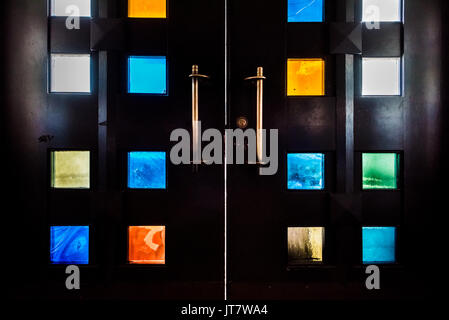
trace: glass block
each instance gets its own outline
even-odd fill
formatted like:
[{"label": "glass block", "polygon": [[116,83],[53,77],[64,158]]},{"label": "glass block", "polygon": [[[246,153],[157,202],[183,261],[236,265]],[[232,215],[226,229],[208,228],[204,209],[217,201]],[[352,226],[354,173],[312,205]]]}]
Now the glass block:
[{"label": "glass block", "polygon": [[401,21],[402,14],[401,9],[401,0],[363,0],[363,16],[362,20],[365,22],[390,22]]},{"label": "glass block", "polygon": [[395,153],[364,153],[362,156],[363,185],[363,189],[398,189],[398,178],[400,165],[399,160],[399,155]]},{"label": "glass block", "polygon": [[166,152],[148,152],[128,152],[128,188],[135,189],[166,189]]},{"label": "glass block", "polygon": [[128,241],[129,248],[128,249],[128,259],[131,264],[165,264],[165,226],[129,226],[128,233],[129,238]]},{"label": "glass block", "polygon": [[56,264],[89,264],[89,226],[50,226],[50,262]]},{"label": "glass block", "polygon": [[288,227],[288,260],[289,264],[306,264],[321,263],[323,259],[324,231],[324,227]]},{"label": "glass block", "polygon": [[51,154],[51,188],[77,188],[86,189],[90,188],[90,151],[53,151]]},{"label": "glass block", "polygon": [[324,189],[324,165],[325,155],[320,153],[291,153],[287,155],[287,179],[288,189],[293,190],[320,190]]},{"label": "glass block", "polygon": [[91,17],[91,0],[51,0],[51,16],[71,16],[76,15],[76,13],[71,6],[77,7],[77,11],[80,17]]},{"label": "glass block", "polygon": [[325,93],[325,63],[323,59],[288,59],[287,64],[287,96],[323,96]]},{"label": "glass block", "polygon": [[130,56],[128,59],[128,93],[167,94],[166,84],[167,80],[166,72],[167,74],[166,57],[148,56]]},{"label": "glass block", "polygon": [[396,260],[395,248],[396,244],[396,227],[363,227],[362,230],[363,254],[363,264],[378,263],[394,263]]},{"label": "glass block", "polygon": [[81,93],[91,93],[91,88],[90,80],[91,76],[90,72],[91,64],[91,59],[89,54],[51,54],[51,92],[74,93],[78,92]]},{"label": "glass block", "polygon": [[166,0],[128,0],[128,17],[133,18],[166,18]]},{"label": "glass block", "polygon": [[324,18],[324,0],[288,0],[288,22],[323,22]]},{"label": "glass block", "polygon": [[375,96],[392,96],[401,94],[400,84],[401,58],[362,58],[362,95]]}]

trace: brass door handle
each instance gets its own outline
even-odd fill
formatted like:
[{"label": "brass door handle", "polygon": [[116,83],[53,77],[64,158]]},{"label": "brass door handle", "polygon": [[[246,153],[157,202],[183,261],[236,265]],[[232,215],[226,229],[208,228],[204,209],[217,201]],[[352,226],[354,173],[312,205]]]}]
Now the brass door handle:
[{"label": "brass door handle", "polygon": [[256,134],[257,156],[257,161],[262,164],[263,160],[263,80],[267,79],[263,74],[263,67],[257,67],[257,75],[255,76],[245,78],[245,80],[253,80],[257,81],[257,97],[256,116],[257,120],[256,129]]},{"label": "brass door handle", "polygon": [[198,151],[200,148],[201,139],[199,130],[199,112],[198,108],[199,102],[198,90],[199,84],[199,78],[210,78],[206,75],[199,74],[199,70],[198,65],[192,65],[192,72],[189,76],[192,80],[192,136],[193,134],[192,141],[193,163],[196,169],[196,165],[201,164],[201,156]]}]

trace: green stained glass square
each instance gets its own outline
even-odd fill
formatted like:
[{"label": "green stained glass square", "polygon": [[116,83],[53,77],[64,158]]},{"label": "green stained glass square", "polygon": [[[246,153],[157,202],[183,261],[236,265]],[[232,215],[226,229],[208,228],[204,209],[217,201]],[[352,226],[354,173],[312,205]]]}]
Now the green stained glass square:
[{"label": "green stained glass square", "polygon": [[362,185],[364,190],[377,189],[398,189],[399,168],[400,168],[399,162],[400,158],[398,153],[364,153],[362,156],[362,161],[363,181]]}]

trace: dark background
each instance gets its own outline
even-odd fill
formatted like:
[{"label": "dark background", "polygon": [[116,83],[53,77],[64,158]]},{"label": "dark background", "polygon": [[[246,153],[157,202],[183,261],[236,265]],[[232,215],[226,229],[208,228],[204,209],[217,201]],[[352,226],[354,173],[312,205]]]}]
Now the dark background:
[{"label": "dark background", "polygon": [[[442,260],[447,250],[441,251],[444,229],[440,233],[447,210],[448,149],[447,106],[449,102],[448,61],[448,0],[408,0],[403,35],[406,94],[401,98],[388,98],[382,102],[355,99],[354,152],[384,149],[405,152],[405,172],[404,189],[399,198],[401,216],[396,218],[387,214],[395,206],[380,211],[394,224],[399,221],[403,225],[401,232],[406,245],[401,246],[401,267],[385,271],[386,289],[376,293],[366,293],[354,279],[359,279],[362,269],[356,267],[343,277],[337,267],[306,271],[307,277],[297,273],[286,273],[285,266],[278,267],[286,250],[270,248],[275,258],[261,261],[238,251],[230,258],[231,279],[236,279],[230,286],[231,297],[239,299],[349,299],[431,299],[445,274]],[[166,289],[161,297],[184,299],[221,298],[220,269],[210,275],[185,273],[175,284],[156,280],[146,270],[126,270],[123,276],[111,282],[111,266],[120,264],[114,253],[107,254],[86,280],[90,284],[80,293],[69,293],[61,286],[65,277],[63,270],[49,267],[46,252],[48,233],[48,218],[51,214],[51,199],[47,189],[47,144],[37,142],[42,135],[56,135],[60,145],[76,141],[71,147],[86,145],[86,141],[97,141],[99,131],[97,110],[88,107],[97,104],[97,96],[81,97],[85,110],[75,110],[88,118],[87,122],[70,121],[64,126],[54,126],[62,119],[68,119],[77,115],[54,109],[57,102],[71,105],[69,101],[56,101],[47,94],[47,57],[49,36],[45,1],[27,0],[1,1],[2,27],[1,73],[2,77],[1,146],[3,176],[2,207],[3,263],[8,271],[4,275],[10,297],[14,299],[64,299],[73,300],[102,298],[119,299],[151,299],[158,296],[146,291],[148,284]],[[230,170],[230,189],[230,225],[236,240],[243,236],[237,231],[255,218],[250,214],[240,225],[238,219],[260,195],[251,179],[255,169],[244,167]],[[229,123],[232,128],[236,117],[247,112],[231,102],[243,94],[233,87],[242,76],[254,75],[256,65],[265,61],[261,59],[243,68],[231,60],[231,98]],[[238,46],[238,28],[245,24],[243,13],[251,10],[250,4],[232,2],[229,12],[242,12],[242,16],[231,21],[231,59],[239,57],[245,46],[244,35]],[[288,136],[280,136],[284,151],[309,148],[312,141],[335,153],[334,139],[326,140],[321,136],[310,136],[312,140],[288,142]],[[298,203],[311,211],[315,203],[323,203],[322,213],[329,211],[331,189],[328,194],[317,196],[325,199],[303,199]],[[285,39],[284,31],[270,28],[271,32],[252,40],[263,47],[263,41],[279,42]],[[279,195],[267,188],[266,192],[274,194],[272,201],[283,199],[282,208],[287,211],[294,209],[298,202],[290,193]],[[365,217],[369,217],[370,208],[397,201],[365,194]],[[99,192],[91,198],[78,203],[89,205],[89,213],[105,200],[114,206],[115,200]],[[219,188],[216,202],[209,204],[217,212],[217,222],[209,222],[221,231]],[[182,61],[182,74],[187,72],[191,59],[181,59],[182,47],[172,61]],[[267,126],[272,127],[300,115],[282,114]],[[334,106],[337,93],[330,88],[323,106]],[[204,72],[219,75],[222,68],[211,61]],[[276,226],[289,225],[288,216],[279,219],[267,216]],[[222,268],[220,254],[210,260],[208,267]],[[188,124],[188,113],[184,124],[177,119],[162,131]],[[273,62],[270,73],[281,82],[283,70],[277,73]],[[113,224],[111,234],[100,237],[113,237],[114,231],[121,232],[120,224]],[[283,163],[280,159],[280,172],[271,182],[283,179]],[[213,184],[221,185],[218,167]],[[279,53],[273,49],[266,55],[270,60]],[[220,253],[223,244],[218,240],[213,246]],[[211,113],[212,128],[221,116],[221,112],[216,118]],[[314,111],[317,106],[312,100],[306,110]],[[121,183],[117,181],[105,188],[114,190]],[[380,116],[382,121],[369,121],[372,116]],[[262,211],[274,206],[261,203]],[[297,134],[300,129],[294,127],[288,134]],[[219,92],[220,81],[211,85]],[[283,5],[275,6],[273,12],[281,11]],[[125,140],[133,138],[132,134],[120,136]],[[314,134],[306,127],[301,134]],[[184,17],[183,26],[187,27],[190,21]],[[73,214],[84,208],[72,207]],[[188,98],[188,89],[184,94],[179,99]],[[197,280],[198,285],[184,284]],[[203,173],[202,182],[210,176]],[[335,122],[334,117],[322,121]],[[196,12],[199,18],[206,12]],[[284,34],[279,41],[277,32]],[[249,180],[241,179],[246,173]],[[284,97],[272,97],[273,101]],[[333,187],[338,189],[338,180]],[[186,167],[185,176],[190,174]]]}]

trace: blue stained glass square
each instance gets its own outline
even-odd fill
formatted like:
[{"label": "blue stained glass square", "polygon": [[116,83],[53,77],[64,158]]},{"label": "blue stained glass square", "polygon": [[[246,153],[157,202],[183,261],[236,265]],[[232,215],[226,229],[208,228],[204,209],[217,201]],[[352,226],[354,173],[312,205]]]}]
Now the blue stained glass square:
[{"label": "blue stained glass square", "polygon": [[324,18],[324,0],[288,0],[288,22],[323,22]]},{"label": "blue stained glass square", "polygon": [[89,226],[51,226],[50,231],[50,261],[55,264],[89,264]]},{"label": "blue stained glass square", "polygon": [[128,93],[137,93],[158,94],[165,95],[167,92],[167,76],[166,57],[160,56],[130,56],[128,59]]},{"label": "blue stained glass square", "polygon": [[394,263],[396,260],[395,256],[396,234],[396,227],[363,227],[362,231],[363,253],[363,264],[376,263]]},{"label": "blue stained glass square", "polygon": [[128,188],[135,189],[166,189],[166,152],[128,152]]},{"label": "blue stained glass square", "polygon": [[292,153],[287,155],[287,169],[288,189],[293,190],[324,190],[324,163],[325,155],[321,153]]}]

